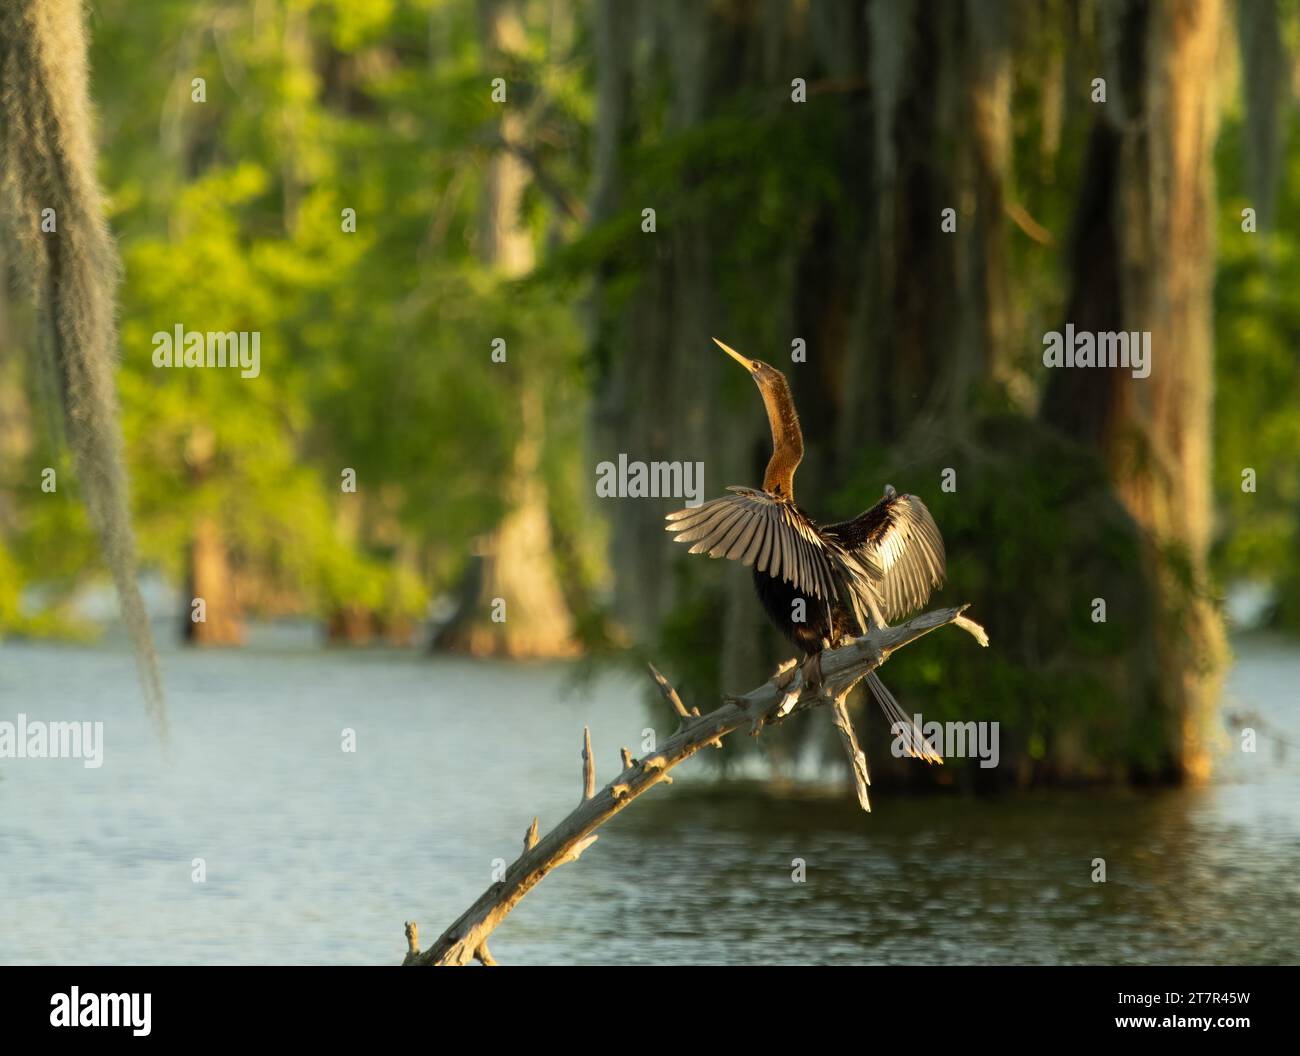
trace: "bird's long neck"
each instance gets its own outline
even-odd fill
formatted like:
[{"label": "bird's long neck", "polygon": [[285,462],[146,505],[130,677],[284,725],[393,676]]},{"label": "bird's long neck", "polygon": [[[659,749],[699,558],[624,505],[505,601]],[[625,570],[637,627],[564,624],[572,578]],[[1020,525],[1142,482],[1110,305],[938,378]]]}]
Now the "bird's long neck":
[{"label": "bird's long neck", "polygon": [[761,389],[771,428],[773,443],[773,454],[766,468],[763,489],[793,502],[793,475],[803,457],[803,442],[798,417],[791,392],[784,376],[778,374],[776,381],[763,384]]}]

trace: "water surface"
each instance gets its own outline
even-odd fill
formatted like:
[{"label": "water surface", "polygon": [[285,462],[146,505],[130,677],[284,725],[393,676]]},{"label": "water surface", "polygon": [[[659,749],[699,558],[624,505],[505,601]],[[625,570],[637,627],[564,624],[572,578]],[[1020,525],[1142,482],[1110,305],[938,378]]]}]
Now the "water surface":
[{"label": "water surface", "polygon": [[[103,720],[105,763],[94,770],[75,760],[0,760],[0,963],[394,964],[404,954],[403,920],[418,919],[426,944],[489,885],[494,858],[513,860],[535,812],[546,830],[578,800],[581,726],[591,725],[601,783],[614,773],[619,745],[637,749],[646,720],[639,684],[610,676],[577,693],[563,665],[500,665],[391,652],[320,651],[302,642],[271,639],[243,651],[171,651],[164,655],[172,731],[168,752],[160,751],[143,718],[129,657],[118,649],[0,644],[0,719]],[[560,868],[522,902],[492,941],[502,963],[1295,963],[1300,957],[1300,802],[1295,749],[1287,757],[1261,732],[1258,754],[1226,753],[1216,782],[1205,789],[973,799],[879,794],[870,817],[841,795],[762,796],[747,788],[684,779],[654,790],[605,828],[580,863]],[[1258,638],[1238,644],[1227,710],[1254,710],[1264,728],[1300,744],[1300,649]],[[1107,859],[1107,884],[1089,880],[1094,857]],[[806,861],[806,883],[791,882],[793,860]],[[355,730],[357,752],[341,751],[343,729]],[[194,858],[206,861],[206,883],[192,882]],[[707,773],[696,760],[676,772]]]}]

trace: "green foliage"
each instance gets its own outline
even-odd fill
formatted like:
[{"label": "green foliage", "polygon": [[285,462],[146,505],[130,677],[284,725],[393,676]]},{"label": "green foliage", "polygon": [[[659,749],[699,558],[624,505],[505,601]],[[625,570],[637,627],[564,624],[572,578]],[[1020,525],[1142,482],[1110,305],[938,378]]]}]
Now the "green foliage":
[{"label": "green foliage", "polygon": [[[1219,219],[1219,275],[1216,287],[1216,424],[1214,482],[1221,513],[1216,556],[1221,575],[1272,582],[1280,591],[1279,623],[1300,629],[1300,432],[1300,254],[1300,158],[1295,127],[1288,138],[1292,146],[1281,166],[1274,227],[1250,233],[1242,231],[1243,209],[1260,204],[1228,189],[1244,184],[1244,125],[1239,116],[1225,123],[1218,150],[1225,186]],[[1256,491],[1243,490],[1243,470],[1254,470]]]},{"label": "green foliage", "polygon": [[[557,528],[579,534],[582,491],[574,476],[586,402],[577,320],[552,289],[508,283],[481,263],[476,244],[486,164],[499,148],[494,131],[502,109],[491,101],[475,6],[438,0],[303,0],[268,6],[161,0],[144,19],[123,0],[107,0],[92,19],[94,92],[101,114],[103,176],[123,257],[120,388],[140,550],[144,561],[183,583],[194,526],[199,518],[215,519],[238,574],[259,584],[258,594],[322,616],[346,604],[407,617],[422,614],[431,594],[454,585],[474,537],[492,529],[504,514],[524,384],[542,390],[545,419],[543,465],[557,508]],[[526,111],[534,156],[561,188],[580,201],[591,99],[589,66],[549,52],[550,8],[525,4],[528,39],[509,69],[513,105]],[[0,629],[30,631],[39,625],[17,615],[19,585],[42,585],[49,597],[65,598],[99,562],[68,471],[53,498],[23,491],[6,560]],[[179,325],[191,331],[246,331],[260,334],[261,374],[245,380],[237,370],[154,368],[153,335]],[[535,189],[526,212],[540,244],[573,222]],[[572,569],[593,584],[603,575],[598,533],[567,546]],[[28,450],[18,480],[29,480],[55,456],[44,441]],[[491,342],[500,337],[509,347],[508,365],[491,362]],[[344,469],[356,471],[357,495],[339,489]],[[343,210],[355,210],[355,231],[343,231]],[[192,98],[194,78],[205,80],[205,100]]]},{"label": "green foliage", "polygon": [[[94,91],[100,113],[102,171],[125,264],[121,317],[121,389],[140,544],[145,560],[179,578],[196,517],[217,516],[240,568],[318,614],[348,602],[415,612],[457,579],[472,539],[500,522],[519,431],[520,387],[543,393],[543,462],[566,582],[586,633],[598,637],[605,529],[593,527],[584,446],[589,383],[620,350],[597,345],[588,361],[575,307],[593,274],[601,276],[600,314],[616,318],[640,287],[665,242],[640,235],[640,209],[653,205],[663,233],[680,227],[725,231],[714,252],[717,305],[756,338],[785,333],[792,242],[807,243],[809,225],[828,208],[843,231],[869,231],[878,205],[845,175],[846,143],[856,144],[863,99],[852,90],[819,93],[805,108],[789,105],[787,82],[712,93],[704,120],[677,128],[669,77],[637,78],[635,146],[620,160],[619,211],[583,233],[569,209],[589,194],[596,63],[588,11],[574,4],[571,31],[556,38],[549,4],[525,1],[526,45],[497,68],[484,57],[476,5],[448,0],[296,0],[279,6],[157,0],[144,19],[128,0],[103,0],[92,12]],[[1216,159],[1221,198],[1216,306],[1216,567],[1221,579],[1266,578],[1281,590],[1280,620],[1300,628],[1300,214],[1300,135],[1285,136],[1273,230],[1242,234],[1247,133],[1239,99],[1228,95]],[[1092,18],[1077,18],[1078,40],[1061,35],[1072,6],[1055,0],[1025,10],[1013,30],[1010,147],[1004,194],[1049,234],[1050,246],[1008,228],[1013,366],[1023,371],[1016,406],[1029,406],[1039,335],[1059,323],[1064,299],[1061,251],[1068,237],[1093,108],[1061,95],[1063,64],[1086,67],[1100,54]],[[993,599],[1016,635],[1015,611],[1042,611],[1052,646],[1026,644],[1021,659],[1039,662],[1059,651],[1104,662],[1115,655],[1126,614],[1094,626],[1063,583],[1083,587],[1076,567],[1031,606],[1003,592],[1051,554],[1058,534],[1097,529],[1090,546],[1117,568],[1130,560],[1118,522],[1061,521],[1074,506],[1057,465],[1016,466],[1010,449],[995,436],[986,455],[952,453],[966,487],[962,503],[935,502],[953,557],[951,595]],[[77,499],[75,475],[35,425],[21,462],[2,468],[15,497],[5,523],[0,628],[31,630],[18,591],[40,586],[55,608],[99,562]],[[542,262],[524,283],[506,282],[479,263],[477,242],[487,163],[500,147],[488,80],[505,75],[538,172],[525,206]],[[178,323],[198,329],[261,333],[262,375],[153,368],[151,336]],[[987,654],[974,691],[994,702],[1039,699],[1044,677],[1071,699],[1089,697],[1078,673],[1031,675]],[[967,644],[936,635],[933,662],[895,660],[915,688],[962,676],[946,654]],[[665,635],[692,644],[716,616],[712,598],[685,585],[686,602]],[[972,406],[995,434],[1006,427],[1007,394],[982,388]],[[843,497],[875,493],[887,456],[878,451]],[[60,492],[46,497],[25,484],[46,464],[60,466]],[[1047,737],[1034,706],[1013,718],[1029,744]],[[1077,459],[1062,456],[1080,494],[1096,494]],[[343,468],[356,470],[362,499],[339,492]],[[490,362],[492,339],[507,341],[509,368]],[[28,378],[32,422],[39,423],[38,378]],[[1257,471],[1258,492],[1241,491],[1243,468]],[[356,210],[356,232],[341,231],[342,210]],[[194,77],[206,81],[206,101],[192,101]],[[963,133],[939,121],[937,135]]]}]

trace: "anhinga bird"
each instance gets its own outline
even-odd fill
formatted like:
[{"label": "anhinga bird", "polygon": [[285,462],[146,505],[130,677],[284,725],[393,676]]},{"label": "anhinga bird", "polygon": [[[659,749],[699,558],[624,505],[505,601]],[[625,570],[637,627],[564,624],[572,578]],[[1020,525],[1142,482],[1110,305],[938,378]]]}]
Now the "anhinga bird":
[{"label": "anhinga bird", "polygon": [[[757,593],[772,623],[809,657],[804,667],[810,684],[820,684],[820,653],[841,640],[903,617],[924,605],[945,574],[945,555],[941,534],[922,500],[887,486],[882,499],[855,519],[819,526],[794,503],[793,476],[803,457],[802,434],[789,386],[782,372],[762,361],[749,360],[715,338],[715,343],[749,372],[761,391],[771,428],[773,449],[761,490],[729,486],[729,495],[669,514],[667,528],[678,542],[691,543],[690,551],[750,564]],[[942,762],[873,670],[865,679],[910,754],[934,762]]]}]

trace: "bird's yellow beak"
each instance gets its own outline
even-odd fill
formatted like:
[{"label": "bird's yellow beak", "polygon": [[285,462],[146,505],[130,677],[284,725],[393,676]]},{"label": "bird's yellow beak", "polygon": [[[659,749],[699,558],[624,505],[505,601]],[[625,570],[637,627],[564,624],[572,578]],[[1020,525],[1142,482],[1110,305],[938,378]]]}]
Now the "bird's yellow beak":
[{"label": "bird's yellow beak", "polygon": [[744,367],[748,371],[752,372],[755,366],[754,362],[741,355],[733,349],[716,338],[713,338],[714,342],[725,352]]}]

